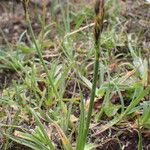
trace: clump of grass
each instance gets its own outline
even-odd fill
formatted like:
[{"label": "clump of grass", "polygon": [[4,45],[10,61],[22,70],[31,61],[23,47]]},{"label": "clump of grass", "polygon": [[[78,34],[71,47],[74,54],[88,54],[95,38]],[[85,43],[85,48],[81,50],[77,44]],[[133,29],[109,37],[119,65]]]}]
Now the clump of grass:
[{"label": "clump of grass", "polygon": [[[122,44],[126,38],[122,39],[121,36],[126,37],[122,31],[120,35],[121,23],[115,22],[116,13],[113,13],[113,16],[110,23],[108,27],[104,33],[102,33],[104,16],[104,0],[96,0],[95,7],[95,23],[92,22],[91,24],[77,30],[80,26],[85,25],[86,15],[89,17],[87,11],[82,10],[83,14],[79,11],[74,17],[70,15],[70,5],[67,4],[67,13],[64,7],[60,6],[63,21],[58,20],[55,22],[57,30],[61,32],[57,38],[59,42],[52,40],[54,45],[60,44],[59,50],[61,50],[60,56],[57,60],[53,58],[54,61],[45,60],[43,56],[45,34],[47,35],[45,28],[45,13],[46,11],[44,6],[41,24],[42,26],[42,30],[39,39],[34,35],[29,18],[28,13],[26,15],[26,20],[29,26],[29,35],[32,39],[31,43],[34,47],[30,46],[26,50],[35,50],[34,53],[38,52],[38,61],[30,60],[31,64],[28,66],[21,65],[21,72],[25,72],[23,78],[20,84],[16,83],[3,91],[3,98],[0,98],[0,103],[3,107],[3,111],[5,105],[11,108],[12,107],[18,110],[19,116],[16,112],[17,117],[11,116],[16,122],[12,122],[8,125],[0,125],[5,128],[9,126],[12,130],[4,133],[5,136],[12,140],[36,150],[41,149],[45,150],[50,149],[64,149],[68,150],[73,149],[79,150],[96,148],[100,145],[94,143],[101,140],[97,139],[92,143],[85,144],[90,141],[92,137],[105,131],[109,128],[110,132],[112,126],[121,122],[122,120],[127,121],[127,118],[136,112],[143,113],[138,117],[139,133],[139,148],[141,147],[142,143],[140,130],[145,127],[150,127],[150,105],[149,101],[140,102],[150,92],[150,87],[144,88],[146,80],[147,69],[145,69],[147,64],[145,60],[143,62],[142,58],[134,53],[135,48],[132,48],[131,37],[128,40],[128,42],[130,53],[126,54],[132,56],[133,62],[125,63],[121,59],[121,65],[119,64],[116,70],[116,74],[112,74],[109,70],[109,63],[113,63],[109,59],[107,55],[108,52],[112,53],[112,49],[118,45],[118,40],[115,40],[114,33]],[[88,136],[90,123],[99,122],[99,124],[104,123],[102,120],[103,116],[107,117],[106,123],[98,127],[98,131],[93,135]],[[31,131],[24,130],[20,125],[24,124],[27,116],[27,123],[30,124],[31,116],[35,120],[34,124],[36,127]],[[78,53],[73,46],[76,41],[80,42],[84,45],[84,49],[93,49],[90,51],[85,51],[83,58],[83,53]],[[88,100],[84,103],[84,99],[89,97],[84,96],[83,85],[87,87],[92,91],[87,93],[91,96],[89,105]],[[103,101],[99,109],[93,112],[93,104],[96,102],[95,97]],[[119,97],[120,101],[119,103],[115,104],[111,101],[115,93]],[[112,7],[112,3],[116,2],[117,0],[105,2],[106,10],[108,6]],[[74,112],[78,109],[80,103],[80,116],[79,120]],[[84,66],[92,64],[91,72],[89,78],[89,70]],[[69,98],[64,94],[68,89],[72,92]],[[92,39],[92,33],[90,29],[94,25],[94,43]],[[87,37],[85,39],[85,29],[89,28]],[[10,141],[8,139],[5,147],[7,148]],[[88,114],[85,107],[88,102]],[[74,22],[75,26],[71,27],[71,22]],[[71,30],[75,30],[79,32],[72,32],[68,34]],[[86,46],[86,42],[90,42],[90,46]],[[102,51],[100,47],[102,47],[107,51]],[[91,77],[93,74],[93,84],[91,81]],[[66,84],[68,83],[73,80],[73,84]],[[19,48],[23,50],[23,44]],[[93,69],[93,64],[95,64],[94,72]],[[73,85],[73,92],[70,90]],[[93,17],[93,12],[89,18]],[[79,62],[77,57],[81,57]],[[11,59],[11,64],[15,61]],[[92,59],[89,64],[88,59]],[[81,13],[84,17],[80,18]],[[131,73],[127,68],[130,67]],[[95,60],[93,57],[95,51]],[[54,1],[57,5],[58,1]],[[80,17],[75,18],[76,15]],[[98,72],[100,76],[98,79]],[[60,21],[60,24],[56,24]],[[43,87],[43,90],[39,87]],[[126,100],[128,103],[126,106]],[[65,111],[63,113],[63,107]]]}]

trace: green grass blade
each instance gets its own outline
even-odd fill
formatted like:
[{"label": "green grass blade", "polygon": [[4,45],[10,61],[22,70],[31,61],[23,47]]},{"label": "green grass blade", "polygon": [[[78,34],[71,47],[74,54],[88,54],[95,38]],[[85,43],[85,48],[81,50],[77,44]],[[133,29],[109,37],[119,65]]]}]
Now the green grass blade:
[{"label": "green grass blade", "polygon": [[45,130],[44,126],[41,122],[39,118],[33,109],[30,108],[30,110],[33,116],[34,116],[37,123],[37,124],[42,132],[45,138],[47,143],[51,149],[52,150],[54,150],[55,149],[53,144],[51,140],[50,138],[49,140],[49,137],[46,130]]},{"label": "green grass blade", "polygon": [[140,93],[138,97],[133,100],[132,101],[123,114],[124,117],[127,113],[128,115],[128,111],[129,113],[138,103],[139,105],[139,103],[143,97],[144,98],[148,93],[149,95],[150,90],[150,86],[148,87]]},{"label": "green grass blade", "polygon": [[24,145],[33,149],[34,150],[46,150],[48,149],[43,149],[43,147],[42,146],[37,144],[36,142],[36,144],[32,142],[19,138],[6,134],[7,137],[11,139],[11,140],[23,145]]},{"label": "green grass blade", "polygon": [[82,149],[83,144],[82,143],[82,142],[84,135],[85,121],[84,108],[83,100],[82,99],[80,109],[81,111],[79,123],[80,123],[79,126],[79,130],[77,139],[77,143],[76,150],[78,150]]},{"label": "green grass blade", "polygon": [[142,147],[143,143],[142,145],[143,141],[142,143],[142,137],[141,128],[139,122],[139,118],[138,120],[138,138],[139,136],[138,145],[138,150],[143,150],[143,145]]}]

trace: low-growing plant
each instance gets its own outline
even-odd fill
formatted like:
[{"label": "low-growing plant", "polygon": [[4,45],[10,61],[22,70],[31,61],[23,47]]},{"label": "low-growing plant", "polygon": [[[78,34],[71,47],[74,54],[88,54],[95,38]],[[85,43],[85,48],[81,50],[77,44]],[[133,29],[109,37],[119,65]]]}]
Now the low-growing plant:
[{"label": "low-growing plant", "polygon": [[[42,16],[37,16],[40,18],[41,32],[37,35],[35,34],[31,22],[28,9],[26,7],[26,20],[28,26],[28,30],[22,33],[16,45],[12,47],[5,38],[12,56],[5,57],[8,53],[3,51],[0,60],[1,68],[13,70],[17,71],[21,78],[16,81],[13,81],[11,85],[3,89],[0,99],[0,104],[5,112],[0,114],[1,119],[9,124],[0,123],[1,130],[0,136],[4,135],[4,141],[3,148],[7,150],[14,141],[35,150],[51,150],[55,149],[78,150],[92,150],[100,147],[100,142],[103,142],[103,138],[99,139],[98,135],[108,130],[109,134],[113,134],[113,130],[111,130],[114,125],[121,125],[125,122],[128,123],[128,119],[132,118],[134,127],[138,132],[139,141],[137,146],[139,150],[143,148],[142,129],[150,127],[150,102],[146,101],[150,91],[148,72],[148,61],[142,57],[142,55],[137,48],[132,35],[123,32],[122,22],[116,16],[120,10],[116,0],[110,1],[96,0],[95,7],[95,22],[90,23],[94,13],[89,5],[81,9],[83,4],[77,8],[71,2],[65,3],[57,1],[52,1],[51,10],[52,21],[50,25],[46,25],[46,6],[43,2],[43,7]],[[22,43],[22,37],[28,35],[28,43]],[[55,33],[52,40],[49,36],[55,26]],[[50,56],[53,50],[57,50],[57,56],[54,55]],[[94,134],[92,131],[93,126],[96,126],[97,130]],[[117,139],[121,149],[123,144]],[[114,135],[115,139],[120,133],[120,132]],[[57,13],[63,18],[57,18]],[[91,28],[94,27],[94,35]],[[124,47],[127,52],[124,53]],[[10,120],[9,122],[4,120]]]}]

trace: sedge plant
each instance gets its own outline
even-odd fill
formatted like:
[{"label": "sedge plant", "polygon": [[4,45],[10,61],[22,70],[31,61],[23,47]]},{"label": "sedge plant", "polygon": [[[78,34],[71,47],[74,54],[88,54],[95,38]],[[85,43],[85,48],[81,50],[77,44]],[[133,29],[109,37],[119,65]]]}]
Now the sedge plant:
[{"label": "sedge plant", "polygon": [[[58,101],[64,114],[66,114],[66,110],[67,111],[65,107],[65,105],[61,99],[54,84],[49,72],[49,70],[45,63],[43,58],[41,49],[43,48],[42,46],[40,47],[38,46],[35,35],[34,34],[31,23],[27,7],[26,9],[27,10],[26,15],[26,19],[28,26],[31,37],[35,46],[35,48],[37,52],[41,63],[45,71],[45,72],[47,75],[48,82],[49,82]],[[44,30],[44,24],[46,23],[41,24],[43,25],[42,27],[43,29],[41,30]],[[43,7],[47,7],[46,6],[43,2]],[[43,22],[45,21],[45,17],[43,17]],[[28,0],[24,2],[26,3],[30,2],[28,1]],[[45,12],[45,8],[42,9],[44,9],[43,12]],[[29,6],[27,5],[27,3],[25,7]]]},{"label": "sedge plant", "polygon": [[95,62],[93,78],[92,89],[91,93],[90,102],[89,106],[88,111],[86,122],[86,123],[83,133],[82,145],[78,147],[78,144],[77,146],[77,150],[80,149],[80,150],[84,150],[85,145],[87,138],[88,133],[91,120],[93,108],[95,95],[96,90],[96,86],[98,78],[99,63],[100,55],[100,49],[99,51],[100,43],[100,39],[103,28],[104,14],[105,14],[104,5],[104,0],[96,0],[95,7],[95,19],[94,36],[94,40],[95,44],[94,42],[95,50]]}]

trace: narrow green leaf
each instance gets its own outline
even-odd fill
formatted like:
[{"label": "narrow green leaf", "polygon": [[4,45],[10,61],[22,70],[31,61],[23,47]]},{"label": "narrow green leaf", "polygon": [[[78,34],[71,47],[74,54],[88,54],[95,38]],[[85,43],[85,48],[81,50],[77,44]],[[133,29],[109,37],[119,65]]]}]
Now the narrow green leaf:
[{"label": "narrow green leaf", "polygon": [[79,122],[80,123],[79,126],[79,130],[77,139],[77,143],[76,150],[80,150],[81,149],[83,145],[82,146],[82,142],[84,135],[85,121],[84,108],[83,100],[81,100],[81,103],[80,108],[81,112]]},{"label": "narrow green leaf", "polygon": [[39,118],[33,109],[30,108],[30,110],[33,115],[34,116],[37,123],[37,124],[43,133],[43,134],[45,137],[47,143],[51,149],[52,150],[54,150],[55,149],[51,141],[48,136],[43,124],[41,122]]},{"label": "narrow green leaf", "polygon": [[127,113],[128,115],[128,111],[129,112],[137,105],[138,105],[142,98],[144,98],[148,93],[149,95],[150,90],[150,86],[148,87],[140,93],[139,92],[139,96],[133,100],[132,101],[123,114],[124,117]]},{"label": "narrow green leaf", "polygon": [[31,148],[34,150],[48,150],[46,149],[42,149],[43,147],[37,144],[35,144],[29,141],[19,138],[6,134],[7,137],[16,142]]}]

